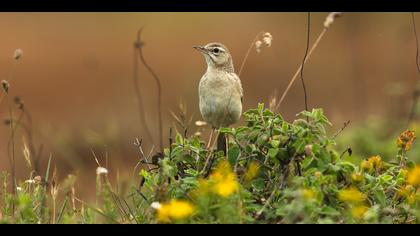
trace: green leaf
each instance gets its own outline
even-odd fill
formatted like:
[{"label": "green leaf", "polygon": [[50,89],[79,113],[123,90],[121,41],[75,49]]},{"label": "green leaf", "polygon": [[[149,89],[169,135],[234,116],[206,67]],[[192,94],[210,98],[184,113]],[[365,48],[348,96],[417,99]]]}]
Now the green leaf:
[{"label": "green leaf", "polygon": [[280,143],[280,141],[278,140],[271,140],[270,143],[273,148],[278,148]]},{"label": "green leaf", "polygon": [[393,176],[385,174],[384,174],[379,177],[380,179],[380,184],[384,184],[385,183],[389,184],[392,180],[393,178]]},{"label": "green leaf", "polygon": [[268,151],[268,156],[272,159],[276,159],[277,153],[278,155],[279,149],[277,148],[270,148]]},{"label": "green leaf", "polygon": [[240,153],[240,149],[239,146],[235,145],[236,146],[229,147],[228,154],[228,158],[229,162],[232,166],[235,165],[236,162],[238,158]]},{"label": "green leaf", "polygon": [[387,204],[387,200],[385,194],[383,190],[377,190],[376,192],[375,190],[375,195],[376,199],[382,206],[386,206]]},{"label": "green leaf", "polygon": [[159,162],[162,169],[163,174],[169,177],[174,177],[177,173],[177,168],[169,159],[165,158],[163,160],[162,158]]},{"label": "green leaf", "polygon": [[175,142],[178,144],[182,145],[183,143],[183,136],[182,138],[181,134],[177,133],[175,138]]},{"label": "green leaf", "polygon": [[316,209],[317,213],[328,216],[339,216],[343,214],[341,213],[332,207],[326,206],[322,207],[321,209],[317,208]]}]

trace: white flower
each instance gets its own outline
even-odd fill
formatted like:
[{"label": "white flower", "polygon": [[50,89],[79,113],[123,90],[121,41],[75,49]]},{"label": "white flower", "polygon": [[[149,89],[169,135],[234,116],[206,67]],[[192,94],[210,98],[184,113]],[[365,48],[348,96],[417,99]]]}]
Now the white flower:
[{"label": "white flower", "polygon": [[96,170],[96,174],[99,175],[104,174],[108,174],[108,170],[106,168],[102,167],[98,167]]},{"label": "white flower", "polygon": [[25,183],[32,184],[36,183],[35,182],[35,180],[33,179],[28,179],[30,180],[26,180]]},{"label": "white flower", "polygon": [[16,187],[16,190],[20,192],[20,191],[24,190],[20,187]]},{"label": "white flower", "polygon": [[153,202],[152,204],[151,202],[151,206],[153,209],[157,209],[156,210],[161,208],[161,204],[158,202]]},{"label": "white flower", "polygon": [[19,60],[22,56],[23,55],[23,51],[20,49],[16,49],[14,52],[14,58],[15,60]]},{"label": "white flower", "polygon": [[195,122],[195,125],[201,127],[199,126],[204,126],[208,124],[204,121],[201,121],[199,120]]},{"label": "white flower", "polygon": [[194,133],[195,134],[193,135],[198,137],[202,135],[202,133],[198,131]]}]

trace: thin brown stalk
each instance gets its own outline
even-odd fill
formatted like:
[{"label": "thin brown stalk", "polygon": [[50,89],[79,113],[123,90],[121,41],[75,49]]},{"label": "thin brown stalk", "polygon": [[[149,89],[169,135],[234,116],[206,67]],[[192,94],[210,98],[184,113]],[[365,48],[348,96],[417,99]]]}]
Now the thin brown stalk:
[{"label": "thin brown stalk", "polygon": [[344,131],[345,128],[350,124],[350,120],[349,120],[345,122],[344,122],[343,126],[334,134],[332,138],[333,140],[336,139],[337,136],[343,131]]},{"label": "thin brown stalk", "polygon": [[[143,45],[140,45],[139,49],[138,50],[141,61],[146,68],[155,80],[157,86],[158,98],[157,104],[158,114],[159,137],[159,143],[160,151],[163,152],[163,138],[162,117],[162,109],[161,105],[162,93],[162,88],[161,83],[159,78],[152,68],[149,66],[144,57],[143,52]],[[141,28],[138,32],[138,41],[141,42],[141,35],[143,28]]]},{"label": "thin brown stalk", "polygon": [[[9,83],[13,80],[13,78],[14,72],[17,66],[18,62],[18,60],[14,60],[12,67],[12,68],[9,73],[8,79],[7,79]],[[9,93],[7,92],[3,89],[2,88],[2,92],[0,96],[0,104],[1,104],[3,100],[6,96]]]},{"label": "thin brown stalk", "polygon": [[304,63],[305,65],[306,63],[312,54],[317,47],[320,41],[321,41],[328,29],[326,28],[324,28],[309,51],[305,59],[301,64],[294,75],[280,98],[278,106],[280,106],[282,103],[285,97],[289,91],[291,87],[297,78],[301,71]]},{"label": "thin brown stalk", "polygon": [[[15,145],[14,141],[15,137],[15,128],[13,123],[14,123],[12,111],[11,107],[9,110],[10,122],[11,136],[9,142],[9,148],[11,144],[11,156],[10,153],[10,148],[8,154],[10,162],[11,173],[12,183],[12,194],[15,199],[16,195],[16,174],[15,151]],[[12,216],[14,216],[15,210],[15,204],[13,200],[12,202]]]},{"label": "thin brown stalk", "polygon": [[[305,62],[308,53],[310,38],[310,27],[311,29],[310,22],[310,12],[308,12],[307,19],[307,36],[305,53],[302,62],[302,68],[300,71],[301,82],[302,84],[304,94],[304,98],[305,110],[308,111],[308,99],[306,86],[303,75]],[[307,118],[306,117],[307,121],[309,120],[308,116]]]},{"label": "thin brown stalk", "polygon": [[133,73],[133,77],[134,87],[136,95],[138,105],[138,109],[140,121],[146,134],[146,137],[151,141],[149,142],[154,143],[153,138],[153,136],[152,136],[145,117],[145,112],[143,104],[143,100],[139,84],[138,62],[138,51],[141,46],[142,42],[140,40],[139,34],[137,34],[137,39],[135,43],[134,44]]},{"label": "thin brown stalk", "polygon": [[241,66],[238,73],[239,78],[241,74],[245,64],[253,47],[254,47],[255,43],[260,36],[265,32],[263,31],[260,32],[256,35],[254,39],[249,46],[249,47],[245,56],[242,62]]},{"label": "thin brown stalk", "polygon": [[[413,90],[412,100],[412,104],[407,123],[407,128],[416,116],[416,110],[420,94],[420,90],[418,86],[417,85],[414,91]],[[413,31],[414,33],[416,45],[416,53],[415,60],[417,72],[420,74],[419,55],[419,47],[417,31],[415,17],[414,12],[412,12],[411,15]]]}]

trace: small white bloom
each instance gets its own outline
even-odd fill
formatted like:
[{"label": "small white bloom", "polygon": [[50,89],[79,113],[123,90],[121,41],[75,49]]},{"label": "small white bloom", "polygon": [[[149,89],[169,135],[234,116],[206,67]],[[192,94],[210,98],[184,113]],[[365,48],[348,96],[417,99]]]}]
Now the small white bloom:
[{"label": "small white bloom", "polygon": [[20,187],[16,187],[16,190],[20,192],[20,191],[24,190]]},{"label": "small white bloom", "polygon": [[153,202],[152,204],[151,202],[151,206],[153,209],[157,209],[156,210],[161,208],[161,204],[158,202]]},{"label": "small white bloom", "polygon": [[194,133],[195,134],[193,135],[198,137],[202,135],[202,133],[198,131]]},{"label": "small white bloom", "polygon": [[104,174],[108,174],[108,170],[106,168],[102,167],[98,167],[96,170],[96,174],[99,175]]},{"label": "small white bloom", "polygon": [[20,49],[16,49],[14,52],[14,58],[15,60],[19,60],[22,56],[23,55],[23,51]]},{"label": "small white bloom", "polygon": [[208,124],[204,121],[201,121],[199,120],[195,122],[195,125],[201,127],[199,126],[204,126]]},{"label": "small white bloom", "polygon": [[25,183],[32,184],[36,183],[35,182],[35,180],[33,179],[28,179],[30,180],[26,180]]}]

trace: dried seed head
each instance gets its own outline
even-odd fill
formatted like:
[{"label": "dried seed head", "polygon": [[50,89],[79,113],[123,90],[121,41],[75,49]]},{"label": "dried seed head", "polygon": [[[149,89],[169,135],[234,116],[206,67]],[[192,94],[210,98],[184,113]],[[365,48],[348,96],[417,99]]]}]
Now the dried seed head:
[{"label": "dried seed head", "polygon": [[263,40],[264,46],[269,47],[271,46],[272,39],[273,39],[272,35],[268,32],[267,32],[263,34]]},{"label": "dried seed head", "polygon": [[10,126],[11,122],[11,120],[10,119],[6,119],[5,118],[4,123],[6,126]]},{"label": "dried seed head", "polygon": [[255,42],[255,46],[257,53],[260,53],[261,51],[262,42],[259,40]]},{"label": "dried seed head", "polygon": [[10,85],[8,81],[6,80],[2,80],[1,83],[2,86],[4,91],[6,92],[4,93],[8,93],[8,92]]},{"label": "dried seed head", "polygon": [[195,122],[195,125],[200,127],[203,126],[207,125],[208,124],[204,121],[199,120]]},{"label": "dried seed head", "polygon": [[23,109],[24,107],[24,103],[22,99],[18,96],[14,97],[14,102],[18,107],[19,109]]},{"label": "dried seed head", "polygon": [[40,184],[42,181],[42,177],[40,176],[36,176],[35,175],[34,180],[37,184]]},{"label": "dried seed head", "polygon": [[340,12],[331,12],[326,18],[324,22],[324,28],[328,29],[334,22],[334,20],[342,15],[342,13]]},{"label": "dried seed head", "polygon": [[23,51],[20,49],[16,49],[14,52],[14,58],[15,60],[19,60],[22,56],[23,55]]},{"label": "dried seed head", "polygon": [[260,53],[262,49],[262,48],[266,47],[270,47],[272,43],[273,38],[270,32],[264,32],[258,36],[259,38],[255,43],[255,48],[257,53]]},{"label": "dried seed head", "polygon": [[96,170],[96,174],[99,175],[104,174],[108,174],[108,170],[106,168],[102,167],[98,167]]}]

